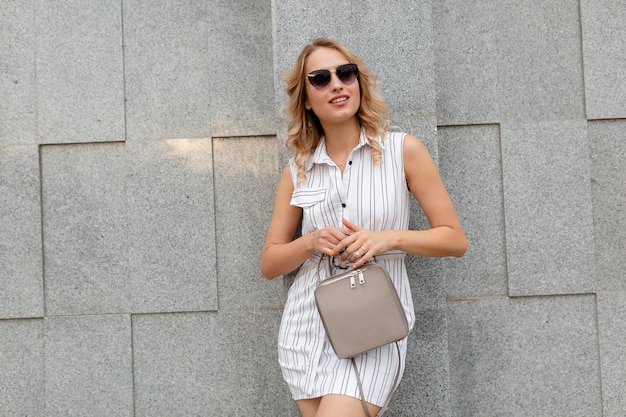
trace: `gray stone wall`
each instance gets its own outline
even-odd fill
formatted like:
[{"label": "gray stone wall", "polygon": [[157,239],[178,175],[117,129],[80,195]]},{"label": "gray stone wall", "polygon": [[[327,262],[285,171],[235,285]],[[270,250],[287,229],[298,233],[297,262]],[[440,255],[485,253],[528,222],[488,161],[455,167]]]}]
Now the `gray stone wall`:
[{"label": "gray stone wall", "polygon": [[[388,414],[392,416],[517,416],[618,417],[626,413],[626,88],[626,2],[622,0],[437,1],[153,0],[79,1],[3,0],[0,4],[0,416],[298,416],[277,366],[275,340],[289,279],[263,280],[257,268],[281,165],[285,162],[282,74],[290,67],[301,47],[314,36],[332,36],[358,52],[381,79],[395,125],[422,138],[437,161],[467,232],[471,247],[463,260],[408,257],[418,323],[410,337],[407,369]],[[412,226],[426,225],[415,203]]]}]

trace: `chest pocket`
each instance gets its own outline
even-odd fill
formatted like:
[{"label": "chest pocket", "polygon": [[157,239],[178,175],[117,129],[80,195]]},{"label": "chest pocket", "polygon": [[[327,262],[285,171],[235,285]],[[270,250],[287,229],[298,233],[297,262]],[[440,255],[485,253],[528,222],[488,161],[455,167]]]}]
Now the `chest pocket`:
[{"label": "chest pocket", "polygon": [[308,208],[323,201],[326,197],[326,188],[299,188],[292,193],[292,197],[290,205],[299,207],[304,208]]}]

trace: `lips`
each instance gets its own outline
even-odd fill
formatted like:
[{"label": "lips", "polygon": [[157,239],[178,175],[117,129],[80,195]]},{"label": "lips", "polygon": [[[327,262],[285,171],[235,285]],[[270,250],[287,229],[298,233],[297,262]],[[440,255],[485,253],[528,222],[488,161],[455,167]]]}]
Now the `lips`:
[{"label": "lips", "polygon": [[349,97],[345,95],[340,95],[342,96],[337,96],[332,98],[332,99],[328,102],[332,104],[336,104],[345,103],[349,98]]}]

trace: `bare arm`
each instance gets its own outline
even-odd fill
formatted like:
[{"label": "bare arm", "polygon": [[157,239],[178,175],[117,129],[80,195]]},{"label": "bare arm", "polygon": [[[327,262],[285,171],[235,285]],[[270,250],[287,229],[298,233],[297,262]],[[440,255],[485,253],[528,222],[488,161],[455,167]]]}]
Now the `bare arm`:
[{"label": "bare arm", "polygon": [[273,212],[262,253],[260,268],[261,272],[266,278],[271,279],[293,271],[315,252],[331,254],[334,247],[340,240],[344,238],[349,230],[337,227],[329,227],[306,234],[294,240],[294,237],[302,215],[302,208],[290,205],[294,188],[288,167],[285,167],[279,182],[275,199]]},{"label": "bare arm", "polygon": [[[343,240],[333,249],[337,252],[343,248],[347,248],[343,256],[357,263],[353,267],[358,268],[374,255],[394,249],[424,256],[437,257],[454,256],[459,257],[463,256],[467,248],[467,240],[452,203],[434,162],[424,145],[415,136],[407,135],[403,143],[404,168],[408,187],[421,206],[429,222],[431,228],[427,230],[401,230],[373,231],[367,230],[344,220],[344,224],[355,233]],[[356,262],[356,256],[361,258]]]}]

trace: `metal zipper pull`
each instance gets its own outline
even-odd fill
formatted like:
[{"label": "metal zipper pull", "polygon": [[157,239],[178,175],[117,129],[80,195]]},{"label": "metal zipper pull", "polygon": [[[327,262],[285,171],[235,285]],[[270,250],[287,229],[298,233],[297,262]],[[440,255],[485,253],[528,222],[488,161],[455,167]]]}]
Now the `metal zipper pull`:
[{"label": "metal zipper pull", "polygon": [[356,287],[355,278],[355,273],[352,273],[350,276],[350,288],[353,289]]},{"label": "metal zipper pull", "polygon": [[365,279],[362,271],[359,268],[358,272],[359,278],[359,282],[361,285],[365,283]]}]

